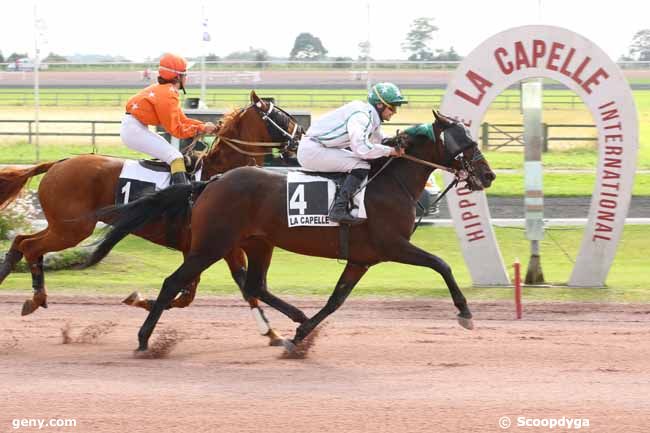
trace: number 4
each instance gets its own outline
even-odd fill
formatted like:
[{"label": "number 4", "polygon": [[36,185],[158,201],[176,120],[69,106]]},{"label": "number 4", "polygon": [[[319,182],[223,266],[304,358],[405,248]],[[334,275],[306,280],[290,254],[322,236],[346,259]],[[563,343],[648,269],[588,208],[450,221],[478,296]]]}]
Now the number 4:
[{"label": "number 4", "polygon": [[305,200],[304,188],[304,184],[299,184],[295,190],[291,198],[290,197],[289,205],[290,209],[298,209],[300,214],[300,215],[304,215],[307,207],[307,203]]}]

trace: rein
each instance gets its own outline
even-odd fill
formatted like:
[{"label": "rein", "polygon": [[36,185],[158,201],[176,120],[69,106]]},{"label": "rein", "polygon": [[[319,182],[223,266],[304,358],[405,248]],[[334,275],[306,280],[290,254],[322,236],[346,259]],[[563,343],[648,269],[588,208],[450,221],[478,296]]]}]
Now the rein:
[{"label": "rein", "polygon": [[236,145],[239,144],[254,146],[258,146],[262,145],[266,147],[280,148],[283,147],[283,144],[270,143],[266,143],[244,142],[240,140],[227,138],[222,136],[217,136],[217,140],[215,144],[222,142],[229,146],[232,149],[241,154],[249,156],[265,156],[274,154],[272,151],[264,152],[255,152],[245,151]]},{"label": "rein", "polygon": [[405,154],[400,157],[417,163],[435,168],[457,175],[457,170],[453,169],[453,168],[426,161],[412,156],[407,154]]}]

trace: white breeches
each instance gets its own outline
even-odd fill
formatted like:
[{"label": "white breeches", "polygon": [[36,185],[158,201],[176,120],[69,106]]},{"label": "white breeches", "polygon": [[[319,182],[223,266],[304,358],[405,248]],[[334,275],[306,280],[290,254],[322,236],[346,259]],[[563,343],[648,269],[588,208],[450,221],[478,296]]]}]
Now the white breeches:
[{"label": "white breeches", "polygon": [[154,132],[150,131],[148,127],[131,115],[125,115],[121,122],[120,135],[122,142],[129,148],[147,154],[168,164],[177,159],[182,158],[180,151],[173,146],[161,136]]},{"label": "white breeches", "polygon": [[301,166],[309,170],[327,172],[344,172],[348,173],[352,170],[361,168],[366,169],[370,169],[370,163],[356,156],[353,152],[348,150],[339,148],[328,148],[304,135],[298,146],[297,158]]}]

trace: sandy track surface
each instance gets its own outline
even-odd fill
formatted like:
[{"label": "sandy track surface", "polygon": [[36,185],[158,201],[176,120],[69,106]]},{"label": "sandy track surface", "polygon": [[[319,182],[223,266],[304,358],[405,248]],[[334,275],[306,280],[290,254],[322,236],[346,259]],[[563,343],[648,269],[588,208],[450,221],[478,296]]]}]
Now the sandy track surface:
[{"label": "sandy track surface", "polygon": [[[572,431],[567,428],[517,427],[517,417],[589,419],[589,426],[581,430],[593,432],[647,432],[650,419],[650,305],[538,303],[525,305],[524,320],[514,321],[510,303],[473,303],[477,328],[470,332],[456,325],[451,301],[351,300],[329,319],[305,360],[278,359],[283,349],[270,347],[258,334],[247,307],[236,298],[211,297],[200,299],[190,308],[165,313],[153,340],[175,329],[180,341],[165,359],[135,359],[136,334],[146,312],[121,305],[116,297],[77,298],[54,294],[49,308],[22,319],[19,314],[24,295],[1,294],[0,303],[0,431],[39,431],[33,428],[13,429],[12,419],[76,419],[77,427],[45,428],[40,431],[85,432],[427,432]],[[267,310],[273,325],[289,336],[295,327],[287,319]],[[311,315],[325,299],[293,299]],[[513,424],[507,431],[497,426],[501,416],[509,416]],[[63,345],[61,328],[66,328],[72,343]]]}]

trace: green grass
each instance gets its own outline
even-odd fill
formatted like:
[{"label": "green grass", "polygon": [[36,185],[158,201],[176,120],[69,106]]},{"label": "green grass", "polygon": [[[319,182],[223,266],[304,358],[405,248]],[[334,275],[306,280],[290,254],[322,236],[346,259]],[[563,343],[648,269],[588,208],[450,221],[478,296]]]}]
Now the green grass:
[{"label": "green grass", "polygon": [[[121,294],[137,289],[152,295],[156,293],[162,282],[181,262],[180,253],[159,247],[131,236],[119,245],[104,262],[92,269],[49,272],[45,278],[51,295],[63,292]],[[642,277],[647,269],[647,245],[650,240],[650,226],[629,226],[625,228],[616,259],[607,280],[608,288],[579,289],[565,287],[524,289],[525,300],[577,301],[650,302],[650,287]],[[302,256],[277,249],[268,276],[269,285],[275,294],[328,296],[344,266],[335,260]],[[439,275],[430,270],[392,263],[384,263],[373,267],[355,289],[353,296],[449,298],[448,291]],[[470,300],[489,300],[512,299],[512,288],[473,288],[452,228],[430,227],[419,228],[412,239],[416,245],[442,257],[450,264],[459,283]],[[547,281],[558,285],[565,284],[569,277],[582,237],[582,228],[554,228],[549,230],[541,246],[543,270]],[[525,270],[529,251],[529,243],[525,238],[523,230],[515,228],[495,228],[505,262],[511,275],[511,265],[517,257],[521,259]],[[231,279],[226,264],[220,261],[202,275],[200,294],[233,295],[239,293]],[[31,284],[29,274],[13,273],[0,287],[4,291],[23,291],[28,295]],[[0,244],[0,250],[6,250],[7,244]]]},{"label": "green grass", "polygon": [[[595,183],[595,174],[573,173],[558,173],[548,172],[543,174],[543,190],[545,196],[556,196],[560,197],[581,196],[589,196],[593,194]],[[498,173],[495,181],[487,192],[488,196],[523,196],[525,187],[522,174]],[[638,174],[635,178],[633,191],[633,195],[642,196],[646,196],[650,195],[650,175],[646,174]],[[440,186],[443,183],[438,182]]]},{"label": "green grass", "polygon": [[[12,143],[10,144],[0,144],[0,164],[33,164],[35,159],[35,148],[27,143]],[[77,144],[53,145],[39,145],[40,161],[49,161],[72,157],[78,155],[92,153],[92,145]],[[106,154],[112,156],[124,158],[132,158],[139,159],[143,157],[143,154],[130,150],[125,146],[107,145],[97,144],[98,154]]]}]

